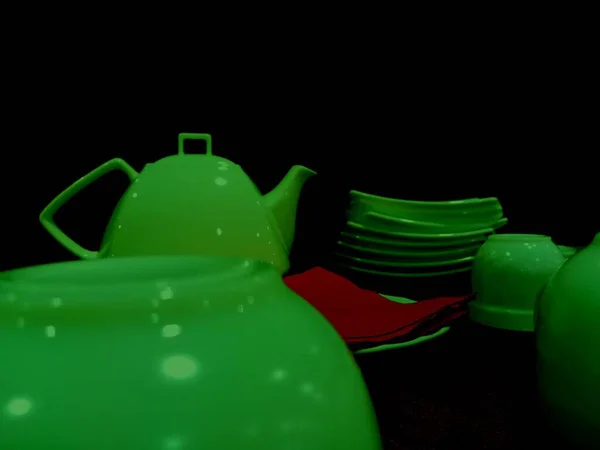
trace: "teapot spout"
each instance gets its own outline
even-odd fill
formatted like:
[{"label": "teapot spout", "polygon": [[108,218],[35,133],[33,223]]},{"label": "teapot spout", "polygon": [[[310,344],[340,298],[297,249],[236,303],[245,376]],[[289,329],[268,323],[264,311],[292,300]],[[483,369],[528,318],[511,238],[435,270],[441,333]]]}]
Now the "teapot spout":
[{"label": "teapot spout", "polygon": [[275,225],[277,228],[285,249],[289,254],[294,240],[297,208],[301,192],[306,181],[317,173],[316,172],[303,166],[294,165],[276,187],[271,191],[263,196],[263,201],[270,210],[275,219]]}]

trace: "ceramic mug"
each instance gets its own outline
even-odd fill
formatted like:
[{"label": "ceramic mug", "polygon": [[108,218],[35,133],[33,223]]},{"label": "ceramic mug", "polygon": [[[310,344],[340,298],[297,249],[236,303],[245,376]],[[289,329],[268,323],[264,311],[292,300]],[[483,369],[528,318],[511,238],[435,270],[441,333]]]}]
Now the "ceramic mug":
[{"label": "ceramic mug", "polygon": [[566,259],[549,236],[526,234],[499,234],[490,236],[477,253],[473,266],[472,277],[472,289],[476,296],[476,300],[470,303],[470,316],[472,320],[488,326],[517,331],[534,331],[536,299],[545,284]]}]

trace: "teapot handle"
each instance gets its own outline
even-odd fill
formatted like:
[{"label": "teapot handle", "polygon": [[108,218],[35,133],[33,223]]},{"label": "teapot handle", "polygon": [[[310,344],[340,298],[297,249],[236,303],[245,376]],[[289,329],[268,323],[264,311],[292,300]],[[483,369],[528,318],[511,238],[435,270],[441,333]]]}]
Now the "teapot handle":
[{"label": "teapot handle", "polygon": [[119,158],[115,158],[103,164],[78,180],[66,189],[50,202],[40,214],[39,219],[43,227],[62,245],[67,249],[82,259],[94,259],[98,257],[98,251],[91,251],[84,248],[78,244],[65,234],[54,222],[54,216],[58,210],[80,191],[104,175],[115,170],[121,170],[127,175],[132,183],[138,177],[138,173],[128,164],[123,160]]},{"label": "teapot handle", "polygon": [[206,142],[206,155],[212,155],[212,139],[210,134],[190,133],[180,133],[178,137],[178,154],[181,155],[185,154],[184,149],[184,141],[189,139],[190,140],[202,140]]}]

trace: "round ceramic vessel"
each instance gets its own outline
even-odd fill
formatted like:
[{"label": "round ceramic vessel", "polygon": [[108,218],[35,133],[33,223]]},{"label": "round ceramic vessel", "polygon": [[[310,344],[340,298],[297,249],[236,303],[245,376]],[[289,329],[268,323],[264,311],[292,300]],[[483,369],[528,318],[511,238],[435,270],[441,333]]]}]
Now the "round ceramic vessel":
[{"label": "round ceramic vessel", "polygon": [[263,449],[301,448],[306,449],[380,449],[380,441],[374,413],[361,374],[343,340],[317,311],[286,287],[276,270],[270,264],[239,259],[190,257],[104,258],[28,268],[0,274],[0,359],[2,366],[0,389],[0,449],[38,450]]},{"label": "round ceramic vessel", "polygon": [[573,444],[586,448],[600,448],[600,238],[599,233],[593,243],[570,258],[551,279],[540,298],[536,326],[536,337],[538,352],[538,375],[540,394],[546,408],[546,412],[553,423]]},{"label": "round ceramic vessel", "polygon": [[472,291],[478,296],[470,305],[470,317],[474,321],[488,326],[510,330],[530,332],[534,330],[534,312],[537,295],[565,259],[561,252],[548,236],[524,234],[500,234],[490,236],[477,253],[473,266],[472,281]]}]

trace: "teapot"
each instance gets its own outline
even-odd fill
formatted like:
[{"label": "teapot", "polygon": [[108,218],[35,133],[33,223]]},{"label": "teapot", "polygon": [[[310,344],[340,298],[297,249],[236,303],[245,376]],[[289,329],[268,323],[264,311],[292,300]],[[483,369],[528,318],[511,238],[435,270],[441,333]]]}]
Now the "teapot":
[{"label": "teapot", "polygon": [[[303,166],[295,165],[272,191],[263,196],[240,166],[224,158],[212,155],[212,140],[210,134],[180,133],[178,141],[178,153],[146,165],[140,174],[121,158],[111,159],[75,182],[54,199],[40,214],[40,223],[61,244],[81,259],[146,255],[179,255],[190,254],[249,257],[265,261],[275,266],[283,274],[289,267],[288,256],[294,239],[296,211],[300,194],[306,180],[317,173]],[[131,184],[115,208],[106,230],[99,251],[85,249],[64,233],[56,224],[53,218],[56,212],[77,193],[102,176],[114,170],[120,170],[129,177]],[[206,154],[184,154],[185,140],[201,140],[206,142]]]},{"label": "teapot", "polygon": [[0,360],[2,364],[0,431],[0,448],[8,450],[83,450],[214,449],[277,450],[285,448],[320,450],[381,450],[378,426],[369,395],[359,369],[342,338],[318,311],[288,288],[275,268],[268,263],[240,258],[188,256],[147,256],[64,262],[0,273]]},{"label": "teapot", "polygon": [[547,415],[557,429],[575,445],[587,448],[600,448],[600,232],[591,244],[568,259],[553,276],[542,291],[538,301],[536,315],[536,338],[538,353],[538,384]]}]

